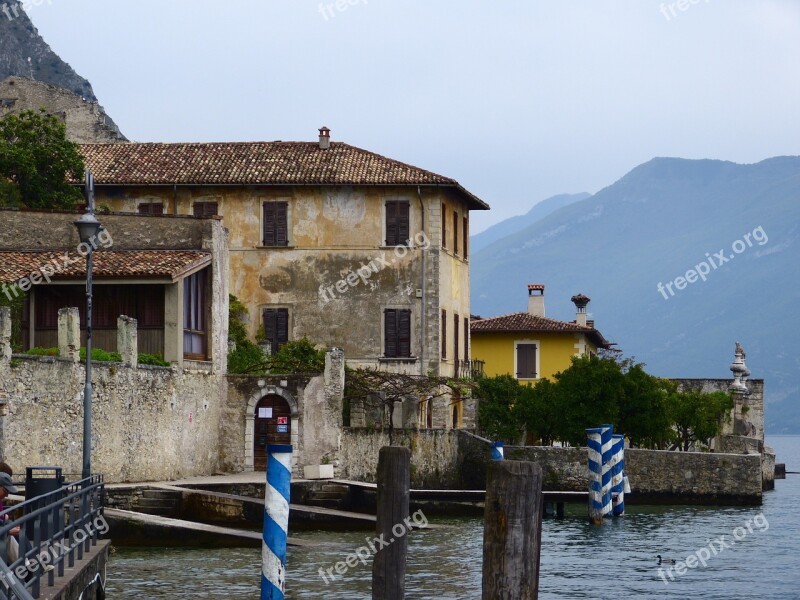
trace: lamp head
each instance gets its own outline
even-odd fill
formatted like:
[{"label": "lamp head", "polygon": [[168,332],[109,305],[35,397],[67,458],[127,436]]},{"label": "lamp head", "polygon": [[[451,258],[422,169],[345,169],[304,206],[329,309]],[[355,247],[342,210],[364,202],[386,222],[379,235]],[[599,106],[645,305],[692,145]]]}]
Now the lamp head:
[{"label": "lamp head", "polygon": [[95,216],[93,212],[86,212],[73,222],[77,229],[79,237],[82,243],[86,243],[91,245],[90,242],[95,239],[101,230],[102,226]]}]

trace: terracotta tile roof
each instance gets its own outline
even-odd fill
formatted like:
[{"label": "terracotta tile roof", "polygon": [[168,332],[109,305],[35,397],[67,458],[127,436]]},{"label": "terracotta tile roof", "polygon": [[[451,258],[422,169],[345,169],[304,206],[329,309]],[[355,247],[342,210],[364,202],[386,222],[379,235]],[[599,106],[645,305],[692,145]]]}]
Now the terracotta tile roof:
[{"label": "terracotta tile roof", "polygon": [[316,142],[239,142],[235,143],[155,143],[87,144],[80,147],[97,185],[388,185],[439,186],[452,188],[464,196],[472,209],[488,210],[489,206],[454,180],[362,149],[343,143],[331,143],[329,149],[321,149]]},{"label": "terracotta tile roof", "polygon": [[[211,253],[196,251],[158,250],[109,251],[101,250],[94,253],[93,274],[95,278],[171,278],[174,282],[187,272],[211,262]],[[36,251],[0,251],[0,283],[8,284],[17,282],[33,273],[48,274],[51,280],[82,278],[86,276],[85,259],[76,252]]]},{"label": "terracotta tile roof", "polygon": [[528,332],[582,333],[586,333],[596,346],[607,348],[611,345],[602,335],[599,331],[592,327],[583,326],[576,323],[563,321],[532,315],[526,312],[520,312],[494,317],[470,321],[470,334],[513,332],[521,333]]}]

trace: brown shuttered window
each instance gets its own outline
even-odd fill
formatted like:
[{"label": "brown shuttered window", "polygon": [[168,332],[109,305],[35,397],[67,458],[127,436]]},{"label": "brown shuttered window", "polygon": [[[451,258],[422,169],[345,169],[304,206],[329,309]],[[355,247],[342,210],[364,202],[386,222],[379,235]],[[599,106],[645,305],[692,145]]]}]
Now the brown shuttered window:
[{"label": "brown shuttered window", "polygon": [[536,365],[536,360],[537,346],[534,344],[517,344],[517,371],[516,376],[520,379],[533,379],[537,378]]},{"label": "brown shuttered window", "polygon": [[410,205],[408,201],[386,201],[386,246],[396,246],[405,245],[409,242]]},{"label": "brown shuttered window", "polygon": [[287,219],[288,211],[288,202],[268,202],[263,205],[263,246],[288,246],[288,223]]},{"label": "brown shuttered window", "polygon": [[411,356],[411,310],[386,309],[384,312],[384,330],[385,344],[384,355],[388,358],[402,358]]},{"label": "brown shuttered window", "polygon": [[447,248],[447,219],[446,206],[443,202],[441,210],[441,231],[442,248]]},{"label": "brown shuttered window", "polygon": [[163,207],[163,203],[143,203],[138,205],[138,214],[143,215],[163,215],[164,210]]},{"label": "brown shuttered window", "polygon": [[280,349],[288,340],[288,309],[284,308],[270,309],[268,308],[263,310],[263,320],[266,340],[270,343],[272,355],[277,353]]},{"label": "brown shuttered window", "polygon": [[463,237],[462,235],[463,243],[463,254],[464,260],[468,258],[469,232],[469,224],[468,217],[464,216],[462,220],[463,228]]},{"label": "brown shuttered window", "polygon": [[441,357],[443,360],[447,358],[447,315],[446,310],[442,310],[441,313],[441,337]]},{"label": "brown shuttered window", "polygon": [[453,214],[453,254],[459,254],[459,249],[458,232],[459,222],[458,215],[455,211]]},{"label": "brown shuttered window", "polygon": [[218,202],[196,202],[193,206],[193,213],[195,217],[207,217],[214,216],[218,215]]},{"label": "brown shuttered window", "polygon": [[470,340],[469,333],[470,329],[469,328],[469,320],[466,316],[463,320],[464,334],[464,361],[469,361],[470,358],[469,353],[469,338]]},{"label": "brown shuttered window", "polygon": [[457,362],[459,355],[459,328],[460,320],[459,315],[455,314],[453,320],[454,326],[454,348],[453,359]]}]

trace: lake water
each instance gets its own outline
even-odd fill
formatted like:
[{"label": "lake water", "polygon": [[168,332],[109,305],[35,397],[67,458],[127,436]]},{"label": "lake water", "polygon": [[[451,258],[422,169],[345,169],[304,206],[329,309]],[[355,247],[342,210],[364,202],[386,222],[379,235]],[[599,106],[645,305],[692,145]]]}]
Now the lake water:
[{"label": "lake water", "polygon": [[[629,506],[625,517],[607,522],[603,527],[591,527],[586,521],[584,508],[575,506],[564,520],[544,520],[540,580],[540,599],[610,599],[619,597],[673,599],[800,599],[800,582],[796,579],[800,560],[800,475],[787,475],[787,479],[776,481],[776,491],[767,492],[762,507],[733,508]],[[109,598],[164,599],[198,598],[251,599],[259,597],[260,549],[198,550],[118,549],[108,568]],[[482,549],[482,523],[479,519],[436,520],[443,528],[411,534],[405,595],[407,599],[480,600]],[[292,536],[321,543],[317,548],[291,548],[288,559],[287,599],[370,599],[371,563],[357,565],[336,581],[326,584],[319,574],[364,544],[368,532],[296,532]],[[767,439],[789,471],[800,471],[800,436],[774,436]],[[691,555],[709,558],[681,575],[656,567],[656,554],[682,561]]]}]

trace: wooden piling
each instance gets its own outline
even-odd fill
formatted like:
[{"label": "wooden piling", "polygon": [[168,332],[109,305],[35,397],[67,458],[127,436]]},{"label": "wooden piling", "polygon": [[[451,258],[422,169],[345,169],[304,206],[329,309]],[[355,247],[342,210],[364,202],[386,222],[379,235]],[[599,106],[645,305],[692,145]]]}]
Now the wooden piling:
[{"label": "wooden piling", "polygon": [[373,559],[372,592],[372,600],[403,600],[408,542],[407,542],[410,492],[410,449],[403,447],[387,446],[380,449],[377,476],[377,513],[376,532],[377,538],[390,545],[387,546],[375,541],[377,551]]},{"label": "wooden piling", "polygon": [[542,494],[542,471],[537,463],[518,461],[502,461],[488,464],[486,495],[483,558],[482,600],[536,600],[538,596],[539,559],[541,542]]}]

